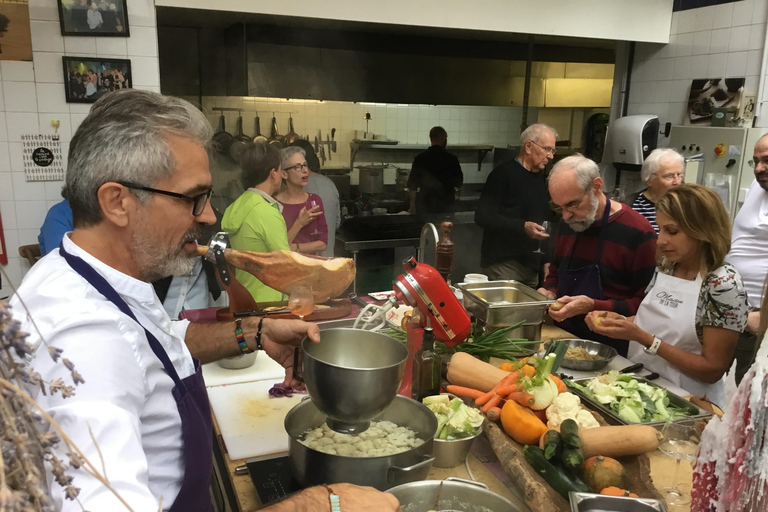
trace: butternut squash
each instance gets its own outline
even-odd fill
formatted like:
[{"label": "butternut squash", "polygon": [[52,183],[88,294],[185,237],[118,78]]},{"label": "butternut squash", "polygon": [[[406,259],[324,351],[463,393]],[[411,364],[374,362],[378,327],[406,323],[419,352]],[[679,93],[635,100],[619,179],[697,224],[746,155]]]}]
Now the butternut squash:
[{"label": "butternut squash", "polygon": [[658,448],[661,435],[659,431],[648,425],[623,425],[621,426],[605,426],[579,430],[578,434],[582,441],[585,459],[600,455],[606,457],[619,457],[631,455],[638,455],[656,450]]},{"label": "butternut squash", "polygon": [[494,388],[502,379],[510,373],[482,361],[466,353],[460,352],[453,354],[448,364],[447,380],[450,384],[467,387],[481,391],[487,392]]}]

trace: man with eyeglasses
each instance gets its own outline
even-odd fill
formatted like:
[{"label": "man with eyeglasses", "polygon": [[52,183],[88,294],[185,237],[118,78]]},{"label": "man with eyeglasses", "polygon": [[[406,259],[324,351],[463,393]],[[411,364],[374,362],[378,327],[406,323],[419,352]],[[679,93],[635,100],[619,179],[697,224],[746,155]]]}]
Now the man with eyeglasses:
[{"label": "man with eyeglasses", "polygon": [[641,180],[647,185],[646,189],[638,193],[627,202],[636,211],[642,215],[650,222],[657,234],[659,230],[656,220],[655,202],[673,187],[681,184],[684,178],[684,158],[676,150],[669,148],[660,148],[652,151],[643,163],[641,170]]},{"label": "man with eyeglasses", "polygon": [[[134,511],[213,512],[210,491],[212,460],[212,418],[200,364],[260,349],[286,368],[285,385],[298,385],[292,378],[294,348],[304,337],[320,342],[318,326],[300,321],[247,318],[238,321],[205,324],[169,320],[149,282],[171,274],[184,274],[193,266],[201,228],[216,221],[210,205],[211,180],[207,150],[214,132],[202,113],[186,101],[146,91],[127,89],[105,95],[96,102],[71,139],[66,184],[75,230],[65,236],[60,246],[30,269],[11,302],[13,315],[30,334],[31,366],[45,383],[78,384],[75,395],[64,399],[61,393],[44,395],[33,389],[36,400],[96,467],[104,469],[109,488],[82,468],[67,471],[80,491],[76,500],[65,499],[61,487],[51,478],[49,483],[53,509],[66,512],[86,510],[114,511],[126,508],[112,490]],[[264,511],[329,510],[336,500],[345,511],[400,510],[395,496],[364,488],[336,483],[331,489],[312,487]],[[59,460],[70,460],[63,442],[54,451]]]},{"label": "man with eyeglasses", "polygon": [[562,214],[554,246],[554,254],[549,271],[539,292],[558,301],[549,308],[549,313],[559,326],[579,338],[592,339],[614,347],[623,356],[627,356],[628,340],[617,340],[596,334],[587,327],[584,320],[586,314],[593,310],[610,311],[627,316],[635,314],[644,297],[656,266],[656,233],[645,218],[625,204],[610,200],[603,192],[603,183],[596,163],[578,154],[562,159],[553,167],[549,179],[549,189],[554,209]]},{"label": "man with eyeglasses", "polygon": [[738,340],[735,358],[737,363],[736,376],[738,383],[751,363],[754,353],[761,321],[759,309],[763,299],[764,285],[768,271],[768,133],[759,139],[755,146],[750,164],[754,168],[755,179],[748,190],[744,202],[733,223],[731,249],[726,258],[741,274],[747,292],[750,310],[747,327]]},{"label": "man with eyeglasses", "polygon": [[546,250],[543,256],[536,251],[549,236],[541,224],[549,218],[548,197],[543,170],[554,157],[557,134],[554,129],[544,124],[533,124],[522,132],[520,152],[515,159],[501,164],[490,173],[483,190],[475,214],[476,223],[484,229],[481,250],[481,265],[485,274],[492,280],[516,280],[535,288],[539,283],[539,271],[547,261]]}]

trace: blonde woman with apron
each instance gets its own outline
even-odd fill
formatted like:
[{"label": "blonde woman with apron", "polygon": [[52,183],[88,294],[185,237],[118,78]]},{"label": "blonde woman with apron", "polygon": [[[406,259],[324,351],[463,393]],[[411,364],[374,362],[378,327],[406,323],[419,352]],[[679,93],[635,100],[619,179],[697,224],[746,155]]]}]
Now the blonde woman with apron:
[{"label": "blonde woman with apron", "polygon": [[611,312],[594,311],[587,315],[586,324],[595,332],[612,337],[631,340],[628,356],[633,362],[641,362],[648,369],[656,372],[675,385],[695,395],[705,395],[713,402],[724,406],[724,375],[732,359],[739,333],[746,327],[748,304],[742,280],[736,269],[723,260],[730,247],[730,220],[719,196],[710,189],[696,184],[684,184],[671,190],[656,203],[657,222],[660,228],[658,240],[659,266],[635,317],[627,318]]}]

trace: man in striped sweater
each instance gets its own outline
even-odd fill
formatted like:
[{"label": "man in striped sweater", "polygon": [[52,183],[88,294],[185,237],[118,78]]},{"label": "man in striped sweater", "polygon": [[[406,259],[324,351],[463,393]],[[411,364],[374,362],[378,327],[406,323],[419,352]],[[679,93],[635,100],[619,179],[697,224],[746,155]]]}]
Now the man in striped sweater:
[{"label": "man in striped sweater", "polygon": [[626,205],[608,199],[603,192],[603,184],[596,163],[578,154],[562,160],[555,165],[549,177],[549,190],[554,209],[563,215],[555,240],[554,257],[540,292],[558,302],[550,308],[550,315],[558,325],[577,337],[599,341],[612,346],[623,356],[627,353],[628,341],[619,341],[598,335],[589,330],[584,323],[584,315],[593,310],[606,310],[629,316],[635,314],[642,300],[655,268],[656,233],[648,220]]}]

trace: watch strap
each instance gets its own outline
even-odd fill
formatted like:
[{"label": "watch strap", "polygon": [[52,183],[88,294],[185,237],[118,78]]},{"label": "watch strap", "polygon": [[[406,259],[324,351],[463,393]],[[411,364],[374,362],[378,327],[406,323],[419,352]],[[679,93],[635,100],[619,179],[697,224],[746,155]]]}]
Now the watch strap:
[{"label": "watch strap", "polygon": [[647,354],[654,355],[656,355],[660,346],[662,342],[662,341],[659,337],[654,336],[653,342],[650,347],[646,347],[644,350]]}]

